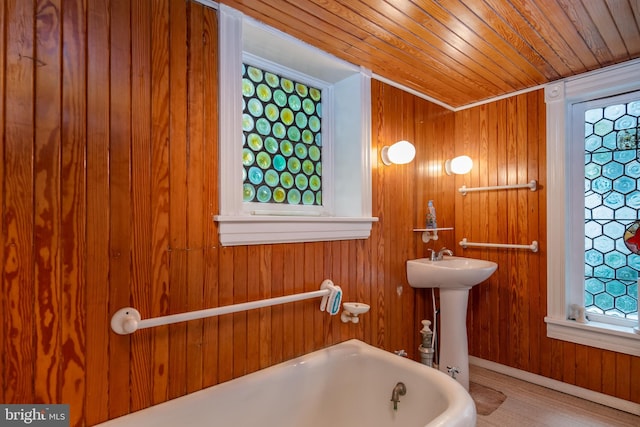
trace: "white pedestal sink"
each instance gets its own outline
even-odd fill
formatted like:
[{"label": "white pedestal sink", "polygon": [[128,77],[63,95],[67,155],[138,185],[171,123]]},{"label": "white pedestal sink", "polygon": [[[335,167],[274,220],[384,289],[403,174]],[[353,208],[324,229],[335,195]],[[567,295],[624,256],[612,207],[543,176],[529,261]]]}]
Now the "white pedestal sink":
[{"label": "white pedestal sink", "polygon": [[456,378],[468,391],[469,387],[469,370],[466,316],[469,290],[474,286],[484,281],[494,273],[498,266],[495,262],[469,258],[450,256],[445,256],[442,260],[436,261],[424,258],[407,261],[407,278],[410,285],[415,288],[440,288],[440,338],[439,369],[447,374],[449,367],[458,368]]}]

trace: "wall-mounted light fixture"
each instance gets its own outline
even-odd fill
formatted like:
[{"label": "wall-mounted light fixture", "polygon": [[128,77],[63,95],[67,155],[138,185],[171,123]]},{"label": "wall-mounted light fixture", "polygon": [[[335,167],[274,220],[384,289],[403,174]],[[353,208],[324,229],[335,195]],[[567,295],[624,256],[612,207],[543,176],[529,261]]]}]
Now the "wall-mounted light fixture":
[{"label": "wall-mounted light fixture", "polygon": [[473,160],[468,156],[464,155],[450,159],[446,160],[444,165],[445,171],[447,175],[458,174],[466,174],[472,169],[473,165]]},{"label": "wall-mounted light fixture", "polygon": [[382,160],[385,165],[410,163],[414,159],[416,152],[414,145],[408,141],[403,140],[397,142],[390,146],[384,146],[381,151],[381,156]]}]

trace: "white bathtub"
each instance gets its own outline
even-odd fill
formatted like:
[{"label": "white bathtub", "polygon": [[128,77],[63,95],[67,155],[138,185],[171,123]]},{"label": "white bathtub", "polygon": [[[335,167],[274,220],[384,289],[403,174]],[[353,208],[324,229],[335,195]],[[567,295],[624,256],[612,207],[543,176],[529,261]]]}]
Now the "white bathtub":
[{"label": "white bathtub", "polygon": [[[476,414],[474,402],[464,388],[454,380],[439,371],[379,349],[357,340],[350,340],[230,381],[100,424],[103,427],[121,427],[125,426],[146,427],[231,426],[235,427],[254,426],[277,427],[430,426],[475,426]],[[401,396],[396,411],[390,399],[394,386],[399,382],[406,384],[406,394]]]}]

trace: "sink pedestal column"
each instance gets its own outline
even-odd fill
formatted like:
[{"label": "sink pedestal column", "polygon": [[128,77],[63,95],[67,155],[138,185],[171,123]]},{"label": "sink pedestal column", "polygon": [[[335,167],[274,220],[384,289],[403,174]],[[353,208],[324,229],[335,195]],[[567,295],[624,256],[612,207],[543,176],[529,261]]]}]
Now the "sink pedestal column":
[{"label": "sink pedestal column", "polygon": [[468,345],[466,321],[469,288],[440,288],[440,335],[439,370],[448,374],[448,366],[458,368],[459,372],[455,377],[462,386],[469,391],[469,366]]},{"label": "sink pedestal column", "polygon": [[441,316],[440,325],[439,367],[441,371],[447,372],[447,366],[456,367],[459,371],[456,377],[461,385],[468,390],[469,386],[469,363],[466,321],[468,298],[469,290],[489,278],[496,270],[498,266],[495,262],[454,256],[446,256],[441,260],[433,260],[422,258],[407,261],[407,279],[410,285],[415,288],[439,288]]}]

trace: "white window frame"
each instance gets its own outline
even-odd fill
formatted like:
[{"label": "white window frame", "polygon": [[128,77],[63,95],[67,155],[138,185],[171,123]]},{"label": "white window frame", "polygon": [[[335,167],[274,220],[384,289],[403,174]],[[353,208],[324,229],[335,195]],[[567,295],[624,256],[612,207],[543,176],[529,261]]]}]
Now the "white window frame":
[{"label": "white window frame", "polygon": [[[223,246],[257,244],[358,239],[369,238],[372,223],[378,219],[371,216],[371,72],[343,61],[244,15],[233,8],[219,4],[220,77],[220,154],[220,214],[213,217],[219,224],[220,241]],[[286,205],[256,207],[255,203],[244,203],[242,199],[242,130],[240,125],[242,116],[241,69],[243,61],[267,64],[270,71],[283,73],[286,77],[323,87],[323,146],[322,150],[323,174],[322,180],[323,208]]]},{"label": "white window frame", "polygon": [[[584,154],[579,156],[571,155],[570,144],[574,132],[584,132],[584,126],[571,126],[572,105],[600,98],[610,97],[640,89],[640,61],[635,60],[549,84],[545,88],[545,99],[547,106],[547,313],[546,319],[548,337],[632,355],[640,355],[640,334],[634,332],[634,328],[626,324],[605,323],[594,320],[584,324],[568,319],[569,306],[572,302],[572,291],[575,300],[575,291],[572,287],[572,275],[579,274],[582,278],[585,271],[570,268],[578,262],[584,263],[584,201],[577,201],[577,197],[583,198],[583,191],[569,192],[572,177],[580,176],[576,188],[582,190],[584,179]],[[582,208],[579,212],[579,226],[575,226],[576,220],[572,215],[572,207],[580,204]],[[583,295],[579,304],[583,304]],[[582,237],[577,239],[576,233]]]}]

